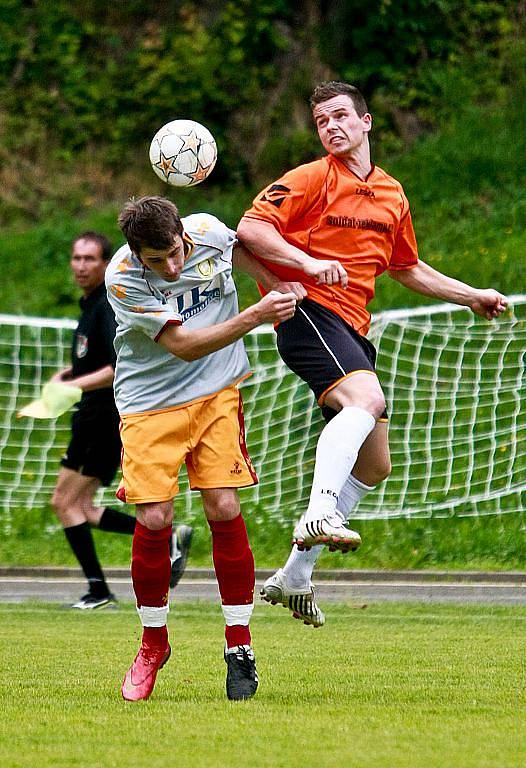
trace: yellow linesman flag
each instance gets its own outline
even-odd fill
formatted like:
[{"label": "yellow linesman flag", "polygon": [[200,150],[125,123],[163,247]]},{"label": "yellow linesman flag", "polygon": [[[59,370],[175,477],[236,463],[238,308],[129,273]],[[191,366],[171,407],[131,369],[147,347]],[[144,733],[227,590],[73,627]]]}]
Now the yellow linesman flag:
[{"label": "yellow linesman flag", "polygon": [[77,402],[81,399],[82,391],[79,387],[73,386],[58,382],[48,382],[43,386],[40,398],[33,401],[24,407],[17,413],[17,417],[29,417],[39,419],[50,419],[55,418],[66,412]]}]

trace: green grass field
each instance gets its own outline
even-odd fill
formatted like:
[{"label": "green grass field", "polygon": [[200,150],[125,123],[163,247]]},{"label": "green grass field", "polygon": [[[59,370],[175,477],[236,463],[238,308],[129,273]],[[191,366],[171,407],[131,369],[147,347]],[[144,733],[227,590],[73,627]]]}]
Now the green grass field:
[{"label": "green grass field", "polygon": [[255,700],[232,704],[225,699],[222,651],[222,623],[219,606],[174,604],[170,617],[173,659],[160,674],[150,702],[126,705],[118,695],[121,679],[136,650],[139,634],[138,620],[132,606],[88,616],[50,605],[0,606],[0,651],[4,661],[0,699],[0,739],[3,768],[104,768],[186,766],[193,768],[246,765],[256,768],[358,766],[362,768],[517,768],[526,765],[524,640],[526,625],[526,607],[374,605],[362,611],[349,605],[332,606],[327,626],[317,632],[290,620],[286,612],[258,604],[252,625],[261,683]]}]

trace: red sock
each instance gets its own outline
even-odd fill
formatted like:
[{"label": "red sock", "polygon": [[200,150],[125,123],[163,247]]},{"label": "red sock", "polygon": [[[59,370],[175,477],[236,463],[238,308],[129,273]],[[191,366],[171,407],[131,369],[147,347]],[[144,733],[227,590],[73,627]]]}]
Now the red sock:
[{"label": "red sock", "polygon": [[[225,521],[208,521],[212,533],[213,557],[216,575],[223,605],[247,605],[253,603],[254,583],[255,585],[254,559],[249,543],[245,525],[242,514],[233,519]],[[225,627],[227,647],[242,644],[250,645],[251,640],[249,626],[239,625]]]},{"label": "red sock", "polygon": [[136,598],[137,606],[161,607],[167,605],[168,601],[169,585],[171,568],[169,550],[169,543],[172,531],[171,525],[159,530],[152,530],[137,522],[133,538],[131,571],[133,586]]},{"label": "red sock", "polygon": [[230,625],[232,626],[225,625],[225,637],[227,648],[231,648],[240,645],[251,645],[251,634],[249,625]]},{"label": "red sock", "polygon": [[168,643],[168,635],[167,626],[161,627],[143,627],[142,643],[151,646],[159,646],[165,649]]}]

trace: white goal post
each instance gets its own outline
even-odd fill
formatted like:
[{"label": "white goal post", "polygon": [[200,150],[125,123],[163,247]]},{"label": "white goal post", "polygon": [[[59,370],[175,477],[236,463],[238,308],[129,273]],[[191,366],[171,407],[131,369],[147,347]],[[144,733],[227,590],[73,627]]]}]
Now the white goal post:
[{"label": "white goal post", "polygon": [[[526,497],[526,295],[512,296],[510,310],[498,320],[489,323],[456,305],[438,305],[384,312],[374,316],[369,337],[378,349],[377,371],[388,402],[393,470],[391,477],[361,502],[352,519],[497,514],[523,510]],[[43,507],[49,503],[61,455],[69,438],[69,414],[50,422],[16,418],[16,411],[38,395],[42,384],[58,369],[67,365],[74,321],[0,315],[0,511],[5,525],[15,510]],[[309,388],[284,366],[276,351],[273,328],[261,328],[247,337],[246,344],[254,372],[243,387],[249,449],[261,480],[259,485],[241,492],[244,507],[287,522],[296,519],[307,503],[317,437],[324,424]],[[179,516],[192,517],[198,507],[184,475],[176,504]],[[103,503],[115,503],[113,487],[102,494]]]}]

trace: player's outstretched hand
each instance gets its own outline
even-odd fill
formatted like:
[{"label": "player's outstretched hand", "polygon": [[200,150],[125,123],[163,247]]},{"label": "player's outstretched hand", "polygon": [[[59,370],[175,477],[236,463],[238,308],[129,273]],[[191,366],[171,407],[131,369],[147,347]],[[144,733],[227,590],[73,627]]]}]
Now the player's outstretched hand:
[{"label": "player's outstretched hand", "polygon": [[312,258],[308,262],[303,269],[307,275],[315,278],[317,283],[329,285],[340,284],[342,288],[346,288],[348,284],[348,276],[346,271],[340,262],[336,260],[320,260]]},{"label": "player's outstretched hand", "polygon": [[296,304],[296,297],[293,292],[281,293],[277,291],[271,291],[266,295],[255,305],[260,319],[260,323],[272,323],[281,322],[289,319],[294,315]]},{"label": "player's outstretched hand", "polygon": [[470,304],[470,307],[474,313],[489,320],[496,318],[506,310],[508,306],[508,301],[506,297],[493,289],[478,289],[475,293],[474,297]]}]

